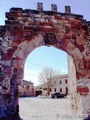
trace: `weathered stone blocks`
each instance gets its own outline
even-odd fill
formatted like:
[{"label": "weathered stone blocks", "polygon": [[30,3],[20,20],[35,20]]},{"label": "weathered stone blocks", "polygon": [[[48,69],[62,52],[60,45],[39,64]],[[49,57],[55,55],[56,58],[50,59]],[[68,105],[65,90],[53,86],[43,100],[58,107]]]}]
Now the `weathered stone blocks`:
[{"label": "weathered stone blocks", "polygon": [[[38,2],[37,6],[37,10],[33,10],[29,9],[24,10],[21,8],[12,8],[11,7],[10,12],[6,13],[7,20],[5,22],[5,26],[0,26],[0,83],[2,88],[1,93],[3,97],[4,101],[3,105],[3,109],[0,110],[2,115],[0,117],[3,116],[6,120],[11,119],[10,116],[12,116],[13,120],[20,120],[19,115],[18,94],[18,85],[19,85],[22,78],[23,78],[23,74],[25,61],[29,53],[33,51],[36,48],[44,45],[49,46],[53,45],[55,47],[64,51],[72,57],[74,65],[71,64],[70,69],[73,65],[74,69],[72,82],[71,87],[72,91],[71,98],[72,102],[71,103],[72,109],[76,112],[80,111],[86,114],[90,115],[88,104],[89,105],[89,100],[88,94],[89,96],[90,92],[90,22],[84,20],[82,15],[79,15],[73,14],[72,15],[70,6],[65,6],[65,13],[61,13],[57,12],[57,6],[53,4],[51,6],[51,11],[43,11],[43,4]],[[84,110],[83,103],[85,103],[86,100],[88,102],[85,106],[85,110]],[[17,117],[14,119],[15,115]],[[78,98],[75,97],[78,96]],[[80,109],[82,108],[83,110]]]}]

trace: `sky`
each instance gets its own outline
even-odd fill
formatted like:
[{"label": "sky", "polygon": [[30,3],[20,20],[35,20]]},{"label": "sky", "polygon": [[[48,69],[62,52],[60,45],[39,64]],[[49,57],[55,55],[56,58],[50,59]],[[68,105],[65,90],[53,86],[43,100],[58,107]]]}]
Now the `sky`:
[{"label": "sky", "polygon": [[[35,86],[39,84],[38,81],[38,75],[43,68],[46,67],[51,67],[56,70],[59,70],[60,72],[60,74],[64,74],[68,73],[67,55],[64,51],[57,49],[53,47],[46,47],[45,46],[37,48],[31,52],[26,60],[25,64],[24,75],[24,79],[33,82]],[[64,12],[64,6],[68,5],[71,6],[71,13],[83,15],[85,20],[89,21],[90,19],[90,0],[0,0],[0,25],[5,25],[5,20],[6,20],[5,16],[5,12],[9,12],[10,8],[15,7],[19,7],[25,9],[36,9],[36,6],[37,2],[42,2],[43,4],[43,9],[46,10],[50,10],[50,5],[52,4],[56,4],[58,9],[58,12]]]}]

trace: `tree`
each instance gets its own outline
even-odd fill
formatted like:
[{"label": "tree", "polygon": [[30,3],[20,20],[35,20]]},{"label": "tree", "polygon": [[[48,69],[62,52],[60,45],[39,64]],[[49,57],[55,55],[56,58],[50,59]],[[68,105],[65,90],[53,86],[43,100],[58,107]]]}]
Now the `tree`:
[{"label": "tree", "polygon": [[60,71],[58,71],[50,67],[45,67],[45,69],[44,67],[40,73],[39,73],[38,77],[39,81],[41,84],[46,83],[47,83],[48,94],[50,94],[50,87],[52,86],[51,81],[50,77],[51,79],[52,77],[60,74]]}]

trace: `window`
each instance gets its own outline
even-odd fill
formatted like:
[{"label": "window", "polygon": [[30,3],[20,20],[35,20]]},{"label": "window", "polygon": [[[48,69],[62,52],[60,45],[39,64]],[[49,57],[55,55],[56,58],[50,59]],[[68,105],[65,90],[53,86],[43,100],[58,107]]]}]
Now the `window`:
[{"label": "window", "polygon": [[60,79],[60,84],[62,84],[62,81]]},{"label": "window", "polygon": [[67,84],[67,79],[65,79],[65,83]]},{"label": "window", "polygon": [[66,94],[68,94],[68,88],[66,86]]},{"label": "window", "polygon": [[42,88],[45,90],[47,90],[47,88]]},{"label": "window", "polygon": [[56,84],[56,81],[54,81],[54,84]]},{"label": "window", "polygon": [[62,88],[60,88],[60,92],[62,92]]},{"label": "window", "polygon": [[56,92],[56,88],[54,88],[54,92]]},{"label": "window", "polygon": [[29,89],[29,85],[26,85],[26,89]]}]

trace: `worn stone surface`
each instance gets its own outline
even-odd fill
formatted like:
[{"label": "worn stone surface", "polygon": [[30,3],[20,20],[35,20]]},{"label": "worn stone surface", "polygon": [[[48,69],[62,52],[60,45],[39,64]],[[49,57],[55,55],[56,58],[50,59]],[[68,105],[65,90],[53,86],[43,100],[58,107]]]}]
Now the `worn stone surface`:
[{"label": "worn stone surface", "polygon": [[28,55],[31,52],[36,48],[45,45],[43,46],[48,46],[52,45],[57,48],[62,50],[69,54],[72,58],[75,66],[76,78],[75,90],[72,91],[73,95],[73,99],[72,106],[79,108],[77,103],[76,105],[75,102],[74,95],[80,94],[79,95],[82,102],[80,104],[84,112],[84,107],[82,107],[84,102],[83,100],[87,101],[88,103],[85,108],[87,114],[90,114],[88,111],[90,111],[88,107],[89,102],[89,98],[88,97],[90,93],[90,22],[84,20],[82,15],[71,14],[71,10],[69,6],[65,7],[65,13],[60,13],[56,12],[58,8],[54,5],[51,6],[52,11],[42,11],[43,9],[43,4],[38,4],[38,10],[34,10],[28,9],[23,10],[22,8],[12,8],[9,10],[11,11],[6,13],[6,17],[7,19],[5,22],[5,26],[0,26],[0,80],[2,88],[2,94],[5,102],[6,103],[2,105],[7,113],[15,115],[14,114],[18,113],[17,106],[18,108],[18,78],[21,79],[23,78],[23,74],[25,61]]}]

